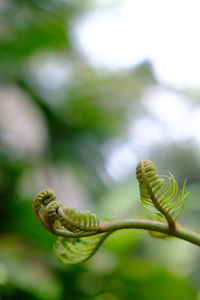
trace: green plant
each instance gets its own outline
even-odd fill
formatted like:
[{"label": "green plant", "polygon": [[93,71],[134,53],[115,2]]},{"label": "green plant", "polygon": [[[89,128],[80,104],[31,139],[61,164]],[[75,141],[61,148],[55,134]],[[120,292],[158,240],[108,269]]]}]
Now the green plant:
[{"label": "green plant", "polygon": [[188,194],[185,190],[185,183],[180,191],[178,191],[178,184],[172,175],[166,176],[158,175],[157,170],[152,161],[148,160],[143,160],[137,165],[136,174],[139,184],[141,200],[141,204],[152,212],[152,219],[120,219],[112,221],[100,222],[98,217],[89,211],[78,211],[72,208],[64,207],[61,202],[57,201],[54,191],[49,189],[42,191],[34,197],[33,209],[36,216],[44,227],[50,232],[59,236],[54,246],[55,255],[64,263],[80,263],[88,259],[95,253],[106,238],[111,234],[117,230],[131,228],[148,230],[153,236],[160,237],[170,236],[179,238],[200,246],[200,234],[191,231],[177,223],[177,218],[182,209],[184,201]]}]

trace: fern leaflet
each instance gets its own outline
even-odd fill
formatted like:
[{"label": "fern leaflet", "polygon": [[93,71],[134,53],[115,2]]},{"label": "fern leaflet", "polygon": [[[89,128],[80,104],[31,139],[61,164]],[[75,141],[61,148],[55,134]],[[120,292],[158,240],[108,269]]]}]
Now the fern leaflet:
[{"label": "fern leaflet", "polygon": [[59,237],[56,241],[54,245],[54,251],[56,255],[60,261],[66,264],[76,264],[81,263],[87,260],[92,256],[95,254],[95,253],[99,248],[103,242],[111,233],[112,232],[107,232],[109,233],[103,233],[96,236],[92,236],[81,238],[69,238]]},{"label": "fern leaflet", "polygon": [[183,205],[184,201],[188,194],[185,190],[185,182],[178,196],[178,184],[171,173],[170,176],[161,176],[157,174],[157,170],[152,161],[148,160],[142,160],[138,165],[136,171],[136,175],[139,182],[139,186],[141,199],[142,204],[144,205],[159,216],[166,219],[171,229],[174,227],[175,220],[179,215]]},{"label": "fern leaflet", "polygon": [[59,211],[60,222],[62,226],[63,226],[68,230],[72,232],[87,231],[93,231],[97,229],[98,229],[99,224],[99,220],[97,216],[89,211],[80,211],[80,212],[73,208],[70,208],[66,207]]}]

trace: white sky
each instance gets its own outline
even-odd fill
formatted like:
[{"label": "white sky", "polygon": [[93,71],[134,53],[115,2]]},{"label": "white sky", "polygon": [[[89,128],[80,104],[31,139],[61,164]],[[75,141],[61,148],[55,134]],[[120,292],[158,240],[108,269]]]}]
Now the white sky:
[{"label": "white sky", "polygon": [[82,19],[77,25],[75,30],[79,47],[85,54],[91,64],[98,66],[105,66],[112,70],[119,68],[128,68],[137,64],[141,61],[147,58],[153,62],[158,79],[178,87],[196,86],[200,85],[200,43],[199,39],[200,21],[200,0],[170,0],[166,1],[156,0],[123,0],[119,4],[106,9],[94,10],[82,18]]}]

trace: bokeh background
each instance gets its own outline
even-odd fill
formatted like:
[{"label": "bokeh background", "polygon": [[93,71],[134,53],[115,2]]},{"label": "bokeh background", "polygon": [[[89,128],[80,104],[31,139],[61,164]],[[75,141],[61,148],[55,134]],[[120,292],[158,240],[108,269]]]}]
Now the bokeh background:
[{"label": "bokeh background", "polygon": [[43,188],[51,187],[55,190],[59,200],[72,207],[93,210],[102,218],[145,216],[145,212],[138,205],[139,196],[135,175],[135,168],[139,160],[147,158],[154,160],[161,173],[172,172],[181,186],[186,177],[190,193],[179,221],[198,231],[200,210],[199,200],[200,186],[200,113],[199,6],[198,1],[183,1],[85,0],[0,0],[0,226],[0,299],[63,300],[67,299],[124,300],[134,299],[149,300],[200,300],[200,252],[198,248],[185,242],[173,239],[166,241],[151,238],[146,232],[131,230],[114,233],[91,260],[81,265],[62,265],[53,254],[52,247],[55,237],[45,231],[35,219],[32,212],[32,200],[34,195]]}]

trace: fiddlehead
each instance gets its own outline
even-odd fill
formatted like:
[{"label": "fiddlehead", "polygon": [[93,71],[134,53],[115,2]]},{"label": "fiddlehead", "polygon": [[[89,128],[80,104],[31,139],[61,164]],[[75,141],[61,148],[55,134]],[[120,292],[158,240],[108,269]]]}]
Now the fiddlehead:
[{"label": "fiddlehead", "polygon": [[[178,190],[178,185],[173,176],[161,176],[157,174],[157,169],[151,161],[147,160],[143,160],[137,165],[136,174],[139,184],[141,199],[141,203],[155,213],[156,220],[137,219],[122,219],[100,223],[98,217],[89,211],[78,211],[73,208],[65,207],[61,202],[57,201],[55,193],[51,190],[44,190],[35,196],[33,204],[33,209],[36,216],[47,230],[54,234],[59,236],[54,246],[55,253],[62,262],[71,264],[78,263],[85,261],[93,255],[108,236],[117,230],[128,228],[142,229],[147,230],[159,237],[162,235],[176,237],[190,242],[196,245],[200,246],[200,234],[190,231],[176,223],[176,219],[182,207],[184,200],[188,193],[185,193],[185,182],[182,189],[179,193]],[[157,220],[159,216],[159,223]]]},{"label": "fiddlehead", "polygon": [[52,201],[56,200],[56,196],[53,190],[49,189],[45,189],[37,194],[36,195],[33,202],[33,209],[37,217],[39,214],[41,209],[45,206]]},{"label": "fiddlehead", "polygon": [[58,212],[59,208],[62,208],[62,203],[58,201],[55,198],[55,200],[50,202],[44,207],[43,212],[43,220],[45,224],[47,224],[49,231],[52,231],[50,232],[54,233],[54,224],[58,218],[59,216]]},{"label": "fiddlehead", "polygon": [[56,200],[56,196],[53,190],[49,189],[45,189],[37,194],[36,195],[33,202],[33,210],[35,215],[39,220],[44,227],[49,231],[51,231],[50,227],[49,226],[48,218],[46,217],[46,213],[44,213],[44,208],[50,203],[55,201]]},{"label": "fiddlehead", "polygon": [[[84,261],[94,254],[100,246],[101,244],[110,233],[103,233],[97,236],[93,237],[93,235],[100,232],[99,223],[99,218],[94,214],[89,211],[78,211],[74,208],[64,207],[61,202],[57,201],[55,194],[52,190],[47,189],[42,191],[35,196],[33,204],[33,209],[36,216],[40,221],[45,228],[47,230],[53,233],[61,236],[56,242],[54,248],[55,252],[60,259],[65,262],[72,263],[76,263]],[[83,236],[83,240],[79,238]]]},{"label": "fiddlehead", "polygon": [[168,176],[159,176],[156,168],[152,161],[148,160],[142,160],[138,165],[136,171],[136,175],[139,182],[140,193],[141,199],[142,204],[149,208],[154,212],[160,217],[164,217],[168,223],[169,229],[172,233],[174,231],[176,226],[175,221],[179,214],[183,205],[184,201],[188,194],[189,193],[185,193],[185,182],[182,189],[178,196],[178,184],[172,175]]}]

